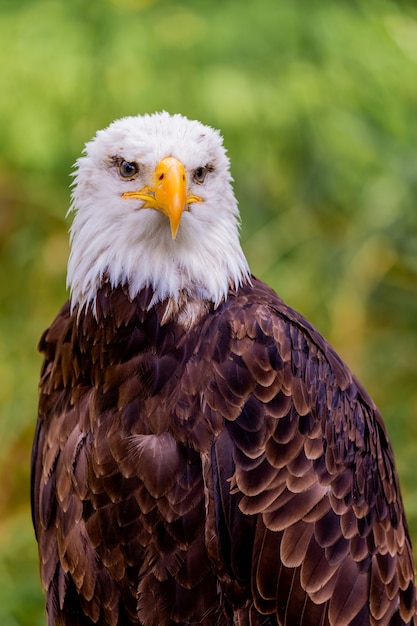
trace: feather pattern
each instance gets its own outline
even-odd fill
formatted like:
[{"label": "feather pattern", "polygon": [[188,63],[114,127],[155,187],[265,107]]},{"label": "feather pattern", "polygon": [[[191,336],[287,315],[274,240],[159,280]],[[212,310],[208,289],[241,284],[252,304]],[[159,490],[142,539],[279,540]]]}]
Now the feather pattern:
[{"label": "feather pattern", "polygon": [[191,329],[179,323],[176,316],[161,324],[168,302],[160,302],[149,309],[150,292],[145,289],[132,299],[125,288],[104,284],[97,294],[97,310],[64,307],[39,344],[45,358],[42,372],[39,417],[34,445],[32,494],[35,527],[40,548],[42,581],[47,593],[48,623],[68,625],[165,624],[262,624],[342,626],[412,624],[415,614],[414,565],[392,452],[380,415],[367,394],[317,331],[254,277],[251,283],[229,292],[227,300],[215,309],[213,303]]}]

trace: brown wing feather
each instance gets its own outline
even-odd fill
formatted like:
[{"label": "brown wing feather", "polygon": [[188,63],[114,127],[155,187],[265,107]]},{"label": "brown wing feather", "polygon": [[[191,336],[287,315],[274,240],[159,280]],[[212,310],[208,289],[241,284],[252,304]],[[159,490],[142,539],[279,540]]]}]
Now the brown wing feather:
[{"label": "brown wing feather", "polygon": [[39,545],[42,581],[46,591],[49,625],[78,626],[130,624],[276,625],[324,626],[410,624],[415,611],[414,569],[409,538],[390,445],[376,407],[336,354],[306,321],[283,304],[272,291],[254,278],[253,285],[243,287],[216,310],[202,303],[198,324],[187,328],[175,322],[167,302],[151,308],[152,290],[143,290],[132,303],[124,289],[105,286],[98,292],[96,318],[90,309],[71,312],[66,304],[39,344],[45,356],[40,385],[39,417],[32,456],[32,500],[34,524]]},{"label": "brown wing feather", "polygon": [[[236,504],[243,515],[257,516],[256,533],[252,554],[252,585],[255,607],[262,613],[276,612],[282,624],[310,625],[320,623],[341,626],[365,624],[411,624],[415,613],[414,568],[409,537],[391,448],[379,413],[367,394],[335,353],[311,325],[281,302],[267,287],[256,281],[253,291],[248,290],[230,306],[223,320],[231,328],[230,351],[224,362],[216,364],[216,377],[233,378],[232,363],[244,364],[260,386],[270,386],[272,374],[280,381],[280,391],[269,402],[256,397],[256,391],[242,398],[243,411],[235,418],[235,409],[224,412],[229,445],[222,456],[234,458],[233,493],[240,494]],[[223,502],[230,491],[229,482],[219,481],[219,497]],[[224,384],[216,387],[223,396],[212,409],[227,403]],[[233,551],[237,556],[247,548],[243,545]]]}]

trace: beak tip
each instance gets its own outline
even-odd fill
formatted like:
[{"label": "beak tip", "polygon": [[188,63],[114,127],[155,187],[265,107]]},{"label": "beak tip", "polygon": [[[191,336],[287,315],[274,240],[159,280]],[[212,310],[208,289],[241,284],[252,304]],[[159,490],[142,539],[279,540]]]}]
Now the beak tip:
[{"label": "beak tip", "polygon": [[171,231],[171,235],[173,240],[176,240],[177,235],[179,228],[179,222],[176,224],[172,223],[172,221],[170,221]]}]

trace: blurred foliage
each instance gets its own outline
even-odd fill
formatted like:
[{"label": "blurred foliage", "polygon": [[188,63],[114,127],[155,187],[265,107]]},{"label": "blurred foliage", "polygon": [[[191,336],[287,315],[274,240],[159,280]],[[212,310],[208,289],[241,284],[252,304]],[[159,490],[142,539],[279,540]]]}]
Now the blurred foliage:
[{"label": "blurred foliage", "polygon": [[417,451],[417,209],[417,169],[415,163],[417,95],[417,12],[414,4],[373,0],[281,2],[270,0],[244,3],[239,0],[190,1],[146,0],[54,0],[20,0],[19,4],[0,0],[0,124],[2,141],[0,147],[0,376],[0,467],[3,478],[0,499],[0,623],[4,626],[44,624],[43,605],[29,506],[29,457],[36,415],[38,373],[41,361],[36,351],[37,340],[66,298],[65,284],[70,168],[87,140],[116,117],[165,109],[183,113],[221,129],[230,154],[242,216],[242,240],[254,273],[266,280],[291,304],[315,323],[359,376],[382,410],[394,447],[413,539],[417,547],[417,488],[414,476]]}]

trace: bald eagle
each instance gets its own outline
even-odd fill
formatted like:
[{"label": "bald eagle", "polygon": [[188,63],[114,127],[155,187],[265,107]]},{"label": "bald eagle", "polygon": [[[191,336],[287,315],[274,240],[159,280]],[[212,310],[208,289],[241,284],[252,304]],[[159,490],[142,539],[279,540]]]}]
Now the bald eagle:
[{"label": "bald eagle", "polygon": [[43,358],[38,417],[32,455],[32,507],[49,626],[200,625],[372,626],[414,624],[416,612],[415,573],[410,541],[391,446],[380,414],[365,390],[332,348],[306,319],[286,305],[267,285],[251,275],[239,242],[239,214],[231,183],[228,159],[219,133],[197,121],[165,113],[118,119],[89,142],[76,165],[72,202],[71,250],[68,268],[69,299],[39,342]]}]

